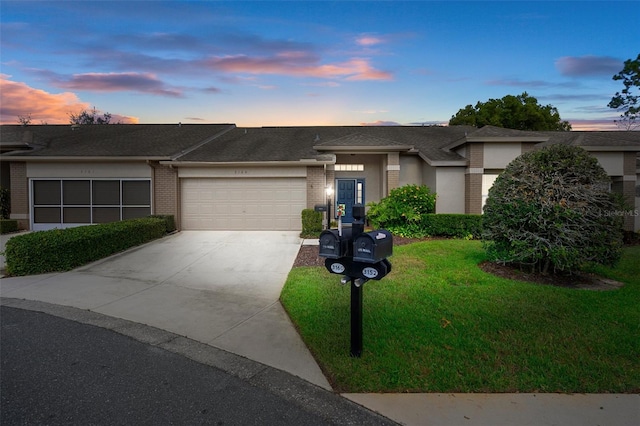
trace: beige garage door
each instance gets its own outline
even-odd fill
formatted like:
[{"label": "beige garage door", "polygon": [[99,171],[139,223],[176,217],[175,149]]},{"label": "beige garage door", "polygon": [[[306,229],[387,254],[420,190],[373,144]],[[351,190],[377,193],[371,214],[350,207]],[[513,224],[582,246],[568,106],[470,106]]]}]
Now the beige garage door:
[{"label": "beige garage door", "polygon": [[182,227],[186,230],[301,230],[301,212],[306,206],[306,182],[303,178],[185,178],[181,182],[181,197]]}]

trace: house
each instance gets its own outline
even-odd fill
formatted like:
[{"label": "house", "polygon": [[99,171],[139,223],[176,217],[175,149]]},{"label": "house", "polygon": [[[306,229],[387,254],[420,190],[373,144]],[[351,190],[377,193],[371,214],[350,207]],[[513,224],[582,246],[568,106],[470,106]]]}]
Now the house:
[{"label": "house", "polygon": [[18,219],[22,228],[36,230],[112,221],[155,214],[173,214],[179,228],[185,230],[297,230],[301,228],[301,210],[328,203],[327,187],[336,190],[330,197],[331,205],[345,204],[347,215],[343,220],[350,222],[350,205],[381,200],[393,188],[407,184],[427,184],[437,194],[436,212],[441,213],[480,213],[492,182],[509,162],[522,153],[555,143],[581,146],[592,153],[612,178],[612,190],[624,195],[632,209],[624,213],[626,230],[640,230],[640,132],[526,132],[487,126],[480,129],[468,126],[434,127],[389,126],[384,127],[337,126],[301,127],[238,127],[233,124],[184,125],[178,124],[132,125],[88,125],[0,126],[1,185],[11,189],[11,218]]}]

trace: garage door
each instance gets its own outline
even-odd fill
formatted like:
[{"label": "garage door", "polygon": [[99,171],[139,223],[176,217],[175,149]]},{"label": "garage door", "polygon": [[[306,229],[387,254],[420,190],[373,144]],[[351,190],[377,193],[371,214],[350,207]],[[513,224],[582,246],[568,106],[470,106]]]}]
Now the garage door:
[{"label": "garage door", "polygon": [[301,212],[306,206],[306,180],[302,178],[185,178],[181,180],[181,196],[182,228],[186,230],[301,230]]}]

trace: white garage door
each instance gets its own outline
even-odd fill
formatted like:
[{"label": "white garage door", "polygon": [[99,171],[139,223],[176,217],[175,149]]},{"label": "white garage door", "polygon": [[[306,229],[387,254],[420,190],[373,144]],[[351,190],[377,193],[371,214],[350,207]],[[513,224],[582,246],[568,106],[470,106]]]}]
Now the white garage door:
[{"label": "white garage door", "polygon": [[301,178],[185,178],[181,180],[181,196],[182,228],[186,230],[301,230],[301,212],[306,206],[306,180]]}]

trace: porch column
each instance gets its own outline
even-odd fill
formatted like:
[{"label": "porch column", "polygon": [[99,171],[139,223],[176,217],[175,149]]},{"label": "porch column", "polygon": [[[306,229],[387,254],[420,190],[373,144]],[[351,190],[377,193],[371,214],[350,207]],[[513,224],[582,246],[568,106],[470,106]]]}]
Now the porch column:
[{"label": "porch column", "polygon": [[30,224],[29,207],[29,194],[26,163],[24,162],[12,162],[9,164],[10,170],[10,219],[14,219],[18,221],[18,225],[19,229],[29,229]]},{"label": "porch column", "polygon": [[472,143],[468,145],[468,151],[469,165],[465,173],[465,214],[482,214],[482,182],[484,170],[484,145],[480,143]]},{"label": "porch column", "polygon": [[638,185],[636,171],[636,152],[625,152],[624,154],[622,186],[622,195],[625,201],[630,206],[631,211],[624,215],[624,230],[633,232],[635,227],[635,215],[640,207],[635,204],[636,200],[636,185]]},{"label": "porch column", "polygon": [[399,152],[392,152],[387,154],[387,164],[386,168],[387,176],[387,195],[389,195],[390,191],[400,186],[399,184],[400,178],[400,169]]}]

